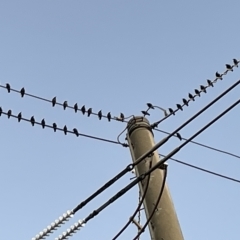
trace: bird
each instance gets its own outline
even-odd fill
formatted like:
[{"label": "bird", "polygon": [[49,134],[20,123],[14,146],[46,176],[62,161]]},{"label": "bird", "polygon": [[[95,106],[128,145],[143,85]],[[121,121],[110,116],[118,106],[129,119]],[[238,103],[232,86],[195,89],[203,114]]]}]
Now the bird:
[{"label": "bird", "polygon": [[35,123],[35,121],[34,116],[32,116],[30,120],[30,121],[32,125],[33,127]]},{"label": "bird", "polygon": [[98,113],[99,120],[101,120],[102,116],[102,112],[101,109]]},{"label": "bird", "polygon": [[175,115],[175,113],[173,109],[171,108],[168,109],[170,113],[171,114]]},{"label": "bird", "polygon": [[89,108],[87,112],[89,114],[87,116],[89,117],[90,116],[92,112],[92,108]]},{"label": "bird", "polygon": [[151,103],[147,103],[148,108],[150,109],[154,109],[154,107]]},{"label": "bird", "polygon": [[146,111],[141,111],[144,116],[147,116],[145,115],[150,116],[150,114]]},{"label": "bird", "polygon": [[197,89],[194,90],[196,95],[199,96],[200,96],[200,91]]},{"label": "bird", "polygon": [[45,120],[43,118],[41,122],[42,128],[45,128]]},{"label": "bird", "polygon": [[182,138],[181,135],[178,133],[176,133],[176,135],[179,139],[181,142]]},{"label": "bird", "polygon": [[218,73],[217,71],[215,74],[216,78],[222,80],[222,74]]},{"label": "bird", "polygon": [[63,129],[65,135],[67,135],[67,126],[65,125]]},{"label": "bird", "polygon": [[6,88],[8,92],[9,94],[10,92],[11,88],[9,83],[6,83]]},{"label": "bird", "polygon": [[74,127],[73,131],[78,138],[79,135],[78,130],[75,128]]},{"label": "bird", "polygon": [[54,107],[56,103],[56,95],[52,100],[52,107]]},{"label": "bird", "polygon": [[2,113],[2,108],[0,106],[0,117]]},{"label": "bird", "polygon": [[85,114],[86,110],[85,105],[83,105],[81,109],[83,116]]},{"label": "bird", "polygon": [[125,121],[124,120],[125,117],[123,113],[120,113],[120,117],[121,121]]},{"label": "bird", "polygon": [[75,113],[77,113],[78,109],[78,105],[77,102],[74,106]]},{"label": "bird", "polygon": [[56,132],[57,126],[56,122],[55,124],[54,122],[53,125],[54,132]]},{"label": "bird", "polygon": [[190,99],[191,100],[195,101],[194,97],[190,92],[189,95],[188,95]]},{"label": "bird", "polygon": [[238,67],[238,65],[239,61],[237,59],[233,59],[233,62],[236,67]]},{"label": "bird", "polygon": [[207,80],[208,85],[213,87],[214,86],[212,81],[208,79]]},{"label": "bird", "polygon": [[9,109],[7,113],[8,117],[9,118],[10,118],[12,113],[11,109],[10,111]]},{"label": "bird", "polygon": [[182,100],[184,104],[184,105],[188,106],[188,102],[184,97]]},{"label": "bird", "polygon": [[25,91],[25,89],[23,87],[20,91],[21,95],[21,97],[24,97]]},{"label": "bird", "polygon": [[107,117],[107,118],[110,123],[111,119],[111,114],[112,113],[108,112]]},{"label": "bird", "polygon": [[205,87],[202,85],[200,85],[200,88],[202,92],[206,93],[206,87]]},{"label": "bird", "polygon": [[183,109],[181,105],[182,104],[176,104],[177,108],[181,110],[182,112],[183,110]]},{"label": "bird", "polygon": [[226,66],[227,70],[232,71],[233,71],[233,69],[231,65],[230,64],[226,64]]},{"label": "bird", "polygon": [[68,106],[68,102],[66,101],[64,101],[63,106],[64,111]]},{"label": "bird", "polygon": [[22,118],[22,116],[21,112],[20,112],[17,117],[18,118],[18,122],[20,122]]}]

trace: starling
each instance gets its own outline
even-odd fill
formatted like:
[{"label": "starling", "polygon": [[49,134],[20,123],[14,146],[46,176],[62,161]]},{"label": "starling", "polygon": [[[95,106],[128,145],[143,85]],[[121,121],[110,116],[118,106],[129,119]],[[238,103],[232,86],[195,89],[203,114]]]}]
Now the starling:
[{"label": "starling", "polygon": [[230,64],[226,64],[226,66],[227,70],[232,71],[233,71],[233,69],[231,65]]},{"label": "starling", "polygon": [[56,132],[57,126],[56,122],[55,124],[54,122],[53,125],[54,132]]},{"label": "starling", "polygon": [[150,116],[150,114],[146,111],[141,111],[144,116],[147,116],[145,115]]},{"label": "starling", "polygon": [[20,91],[21,95],[21,97],[24,97],[25,91],[25,89],[23,87]]},{"label": "starling", "polygon": [[184,97],[182,100],[184,104],[184,105],[188,106],[188,102]]},{"label": "starling", "polygon": [[8,117],[9,118],[10,118],[12,113],[11,109],[10,111],[9,109],[7,113]]},{"label": "starling", "polygon": [[67,135],[67,126],[65,125],[63,129],[65,135]]},{"label": "starling", "polygon": [[56,95],[52,100],[52,107],[54,107],[56,103]]},{"label": "starling", "polygon": [[101,120],[102,116],[102,112],[101,109],[98,113],[99,120]]},{"label": "starling", "polygon": [[194,97],[190,92],[189,95],[188,95],[190,99],[191,100],[195,101]]},{"label": "starling", "polygon": [[75,113],[77,113],[78,109],[78,105],[77,102],[74,106]]},{"label": "starling", "polygon": [[2,113],[2,108],[0,106],[0,117]]},{"label": "starling", "polygon": [[17,117],[18,118],[18,122],[20,122],[22,118],[22,116],[21,112],[20,112]]},{"label": "starling", "polygon": [[202,92],[206,93],[206,87],[205,87],[202,85],[200,85],[200,88]]},{"label": "starling", "polygon": [[217,79],[223,80],[222,79],[222,74],[221,74],[217,72],[216,71],[216,75],[215,73]]},{"label": "starling", "polygon": [[197,89],[194,90],[196,95],[199,96],[200,96],[200,91]]},{"label": "starling", "polygon": [[175,113],[173,109],[171,108],[168,109],[170,113],[171,114],[175,115]]},{"label": "starling", "polygon": [[86,110],[85,105],[83,105],[81,109],[83,116],[85,114]]},{"label": "starling", "polygon": [[153,105],[151,103],[147,103],[148,108],[150,109],[154,109]]},{"label": "starling", "polygon": [[73,131],[78,138],[79,135],[78,130],[75,128],[74,127]]},{"label": "starling", "polygon": [[125,121],[124,120],[125,117],[123,113],[120,113],[120,117],[121,121]]},{"label": "starling", "polygon": [[110,111],[107,115],[107,118],[110,123],[111,120],[111,115]]},{"label": "starling", "polygon": [[43,118],[41,122],[42,128],[46,127],[45,126],[45,120]]},{"label": "starling", "polygon": [[208,79],[207,78],[207,82],[209,86],[213,87],[214,86],[212,81]]},{"label": "starling", "polygon": [[63,106],[64,111],[68,106],[68,105],[67,101],[64,101]]},{"label": "starling", "polygon": [[181,110],[182,112],[183,110],[183,109],[181,105],[182,104],[176,104],[177,108]]},{"label": "starling", "polygon": [[34,116],[32,116],[30,120],[30,121],[32,125],[33,127],[35,123],[35,121]]},{"label": "starling", "polygon": [[182,138],[181,135],[178,133],[176,133],[176,135],[179,139],[181,142]]},{"label": "starling", "polygon": [[237,59],[233,59],[233,62],[236,67],[238,67],[238,65],[239,61]]},{"label": "starling", "polygon": [[89,114],[87,116],[89,117],[90,116],[92,112],[92,108],[89,108],[87,112]]},{"label": "starling", "polygon": [[11,88],[9,83],[6,84],[6,88],[8,92],[9,94],[11,89]]}]

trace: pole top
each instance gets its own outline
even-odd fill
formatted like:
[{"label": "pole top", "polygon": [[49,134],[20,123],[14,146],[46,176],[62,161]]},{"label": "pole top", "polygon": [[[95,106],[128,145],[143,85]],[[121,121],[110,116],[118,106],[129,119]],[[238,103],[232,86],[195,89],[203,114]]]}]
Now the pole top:
[{"label": "pole top", "polygon": [[146,128],[150,131],[152,132],[152,130],[151,126],[149,122],[145,117],[141,116],[135,116],[131,119],[130,119],[127,125],[127,128],[129,136],[130,136],[132,132],[138,128]]}]

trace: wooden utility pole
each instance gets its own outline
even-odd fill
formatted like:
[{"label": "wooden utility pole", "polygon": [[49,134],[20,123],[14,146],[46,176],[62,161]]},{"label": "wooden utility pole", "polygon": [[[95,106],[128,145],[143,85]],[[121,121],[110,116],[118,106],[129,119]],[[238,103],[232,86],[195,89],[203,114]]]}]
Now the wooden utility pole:
[{"label": "wooden utility pole", "polygon": [[[155,213],[148,226],[150,231],[151,239],[154,240],[184,240],[177,217],[170,194],[170,193],[168,188],[166,184],[159,204]],[[127,139],[129,144],[133,162],[141,156],[148,151],[155,145],[152,131],[151,127],[147,119],[143,117],[135,117],[128,122],[128,130]],[[151,173],[148,189],[145,198],[144,202],[144,206],[147,218],[151,214],[154,207],[160,191],[162,185],[163,179],[163,170],[158,169]],[[159,156],[156,150],[153,155],[145,158],[144,160],[135,167],[136,175],[138,176],[144,173],[149,170],[149,162],[151,159],[153,167],[159,160]],[[141,182],[139,184],[141,194],[143,194],[143,189],[146,184],[147,178],[146,178]]]}]

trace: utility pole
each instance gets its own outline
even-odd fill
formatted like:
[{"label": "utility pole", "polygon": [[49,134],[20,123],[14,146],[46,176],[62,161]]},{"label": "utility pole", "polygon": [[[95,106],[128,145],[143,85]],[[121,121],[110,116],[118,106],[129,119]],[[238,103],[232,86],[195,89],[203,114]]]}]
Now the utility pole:
[{"label": "utility pole", "polygon": [[[168,188],[166,184],[159,204],[155,213],[148,226],[150,231],[151,239],[154,240],[184,240],[174,207]],[[129,144],[133,162],[149,150],[155,145],[153,137],[153,133],[150,125],[148,120],[144,117],[135,117],[129,121],[127,128],[128,128],[127,139]],[[163,170],[158,169],[151,173],[147,192],[144,201],[144,207],[147,219],[151,213],[154,207],[160,191],[162,185],[163,179]],[[156,150],[153,155],[147,157],[140,163],[135,167],[136,175],[138,176],[144,173],[149,170],[149,164],[152,160],[152,166],[161,160]],[[139,183],[140,191],[142,196],[147,179],[146,177],[142,182]]]}]

